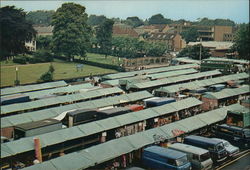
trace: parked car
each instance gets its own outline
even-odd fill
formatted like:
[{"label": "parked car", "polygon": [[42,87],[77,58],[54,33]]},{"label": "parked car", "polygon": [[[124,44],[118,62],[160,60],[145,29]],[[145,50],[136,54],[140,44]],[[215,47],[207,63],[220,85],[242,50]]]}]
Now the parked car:
[{"label": "parked car", "polygon": [[221,139],[217,138],[211,138],[214,140],[218,141],[223,142],[224,145],[229,157],[233,157],[239,153],[239,147],[237,147],[233,145],[229,142],[226,140]]}]

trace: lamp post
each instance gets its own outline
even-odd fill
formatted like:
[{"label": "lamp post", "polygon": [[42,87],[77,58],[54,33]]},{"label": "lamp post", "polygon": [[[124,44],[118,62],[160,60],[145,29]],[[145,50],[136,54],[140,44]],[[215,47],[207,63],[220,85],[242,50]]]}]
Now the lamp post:
[{"label": "lamp post", "polygon": [[18,67],[16,67],[15,71],[16,69],[16,80],[14,82],[15,85],[19,85],[20,83],[20,81],[18,79]]}]

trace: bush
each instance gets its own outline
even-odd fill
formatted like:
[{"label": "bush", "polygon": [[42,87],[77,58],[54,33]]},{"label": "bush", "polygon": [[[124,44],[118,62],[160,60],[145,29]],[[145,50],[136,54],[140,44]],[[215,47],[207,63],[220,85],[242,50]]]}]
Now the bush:
[{"label": "bush", "polygon": [[22,64],[26,64],[27,62],[27,58],[29,58],[25,55],[18,55],[14,57],[13,62],[15,63]]},{"label": "bush", "polygon": [[28,61],[30,61],[28,62],[34,64],[35,63],[39,63],[44,62],[39,58],[30,57]]},{"label": "bush", "polygon": [[45,62],[49,62],[53,61],[53,56],[50,51],[46,50],[39,50],[34,53],[34,58],[40,59],[38,60],[36,61]]},{"label": "bush", "polygon": [[48,82],[53,81],[53,73],[52,73],[49,71],[41,75],[40,80],[39,78],[38,82]]}]

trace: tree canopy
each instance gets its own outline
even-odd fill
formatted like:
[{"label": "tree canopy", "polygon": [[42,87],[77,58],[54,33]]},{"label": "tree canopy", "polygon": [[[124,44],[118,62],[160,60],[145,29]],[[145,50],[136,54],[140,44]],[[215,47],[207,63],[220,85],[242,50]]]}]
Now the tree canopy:
[{"label": "tree canopy", "polygon": [[205,59],[210,57],[212,55],[209,53],[209,49],[202,46],[198,44],[199,45],[189,46],[183,49],[180,52],[177,56],[178,57],[187,57],[198,60],[200,59],[200,46],[201,48],[201,59]]},{"label": "tree canopy", "polygon": [[50,10],[40,10],[36,11],[32,11],[28,13],[26,18],[28,18],[26,19],[32,22],[32,24],[40,26],[47,26],[51,25],[51,23],[52,17],[55,12],[56,11]]},{"label": "tree canopy", "polygon": [[72,3],[65,3],[59,8],[58,8],[52,19],[52,25],[54,26],[53,33],[53,51],[57,54],[62,54],[69,58],[73,60],[74,56],[78,55],[85,58],[87,50],[90,46],[91,29],[87,24],[87,15],[85,12],[85,7],[78,4]]},{"label": "tree canopy", "polygon": [[111,44],[112,38],[112,33],[114,21],[110,19],[106,19],[105,21],[96,28],[96,36],[97,42],[100,47],[101,51],[101,53],[105,54],[105,57],[107,57],[108,53],[110,50],[112,46],[112,42]]},{"label": "tree canopy", "polygon": [[250,45],[250,35],[249,35],[250,33],[249,24],[241,24],[235,35],[234,44],[232,48],[237,51],[238,51],[240,58],[249,60],[250,58],[249,43]]},{"label": "tree canopy", "polygon": [[92,26],[100,25],[102,23],[107,19],[104,15],[96,16],[98,15],[91,15],[88,17],[87,24],[88,24]]},{"label": "tree canopy", "polygon": [[26,13],[21,9],[17,9],[13,6],[5,6],[7,7],[0,8],[0,26],[1,48],[0,53],[1,59],[4,59],[9,56],[17,54],[26,52],[25,43],[25,41],[30,41],[36,35],[36,31],[33,28],[31,23],[30,22],[26,20]]},{"label": "tree canopy", "polygon": [[181,33],[182,37],[184,38],[187,43],[190,42],[196,42],[199,35],[197,28],[192,27],[186,30]]},{"label": "tree canopy", "polygon": [[123,21],[127,24],[132,26],[133,27],[137,27],[145,24],[144,23],[144,22],[136,16],[132,17],[127,17],[125,21]]},{"label": "tree canopy", "polygon": [[170,19],[163,18],[165,17],[161,14],[157,14],[155,15],[154,15],[149,18],[148,22],[150,25],[153,24],[168,24],[172,23],[172,20]]},{"label": "tree canopy", "polygon": [[214,19],[216,20],[206,18],[202,18],[201,20],[200,18],[198,22],[196,22],[194,23],[198,25],[213,26],[217,25],[220,26],[235,26],[235,25],[234,21],[227,19]]}]

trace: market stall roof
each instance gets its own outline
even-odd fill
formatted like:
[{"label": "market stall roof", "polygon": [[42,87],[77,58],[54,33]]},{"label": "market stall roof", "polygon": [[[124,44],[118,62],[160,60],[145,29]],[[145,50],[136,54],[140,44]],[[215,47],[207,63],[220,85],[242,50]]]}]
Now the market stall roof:
[{"label": "market stall roof", "polygon": [[202,72],[193,74],[183,75],[175,77],[166,78],[158,80],[155,80],[147,82],[138,83],[132,84],[128,86],[127,85],[127,89],[145,89],[154,87],[159,86],[163,86],[169,84],[185,81],[207,77],[211,76],[220,75],[221,73],[220,71],[214,70],[212,71]]},{"label": "market stall roof", "polygon": [[227,88],[222,90],[218,92],[210,92],[203,96],[205,98],[217,99],[217,100],[226,98],[235,96],[245,94],[249,94],[250,92],[250,86],[248,85],[244,85],[244,86],[237,88]]},{"label": "market stall roof", "polygon": [[1,96],[10,94],[21,93],[31,91],[35,91],[45,89],[55,88],[58,87],[67,86],[67,83],[64,81],[55,81],[57,82],[41,83],[42,84],[26,85],[22,86],[10,87],[1,89]]},{"label": "market stall roof", "polygon": [[196,64],[186,64],[184,65],[172,66],[156,68],[149,69],[136,71],[128,72],[117,73],[111,74],[106,75],[102,77],[102,79],[107,80],[118,79],[128,77],[132,77],[138,75],[143,75],[156,73],[170,71],[183,69],[188,68],[196,68],[200,67]]},{"label": "market stall roof", "polygon": [[178,92],[184,89],[188,89],[190,90],[197,89],[203,87],[212,85],[221,83],[225,83],[230,80],[236,81],[235,80],[245,79],[249,78],[249,75],[246,73],[237,73],[239,74],[234,74],[223,76],[218,77],[214,78],[211,78],[203,80],[198,80],[191,82],[179,84],[167,86],[162,87],[158,89],[156,89],[156,91],[168,93],[173,93]]},{"label": "market stall roof", "polygon": [[56,105],[62,104],[75,102],[80,101],[87,100],[95,98],[118,93],[123,93],[124,91],[117,87],[113,87],[111,88],[104,88],[98,89],[94,91],[89,91],[82,93],[73,94],[69,95],[61,96],[45,99],[21,103],[12,104],[1,106],[1,115],[20,111],[24,112],[28,110],[37,109],[51,106]]}]

